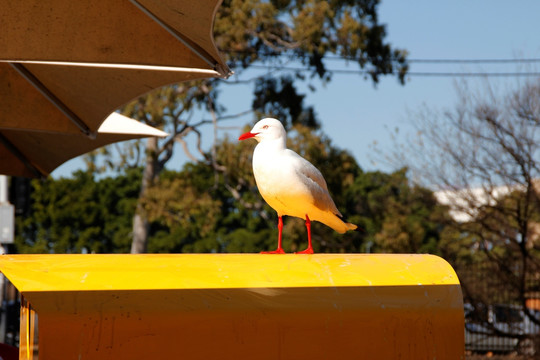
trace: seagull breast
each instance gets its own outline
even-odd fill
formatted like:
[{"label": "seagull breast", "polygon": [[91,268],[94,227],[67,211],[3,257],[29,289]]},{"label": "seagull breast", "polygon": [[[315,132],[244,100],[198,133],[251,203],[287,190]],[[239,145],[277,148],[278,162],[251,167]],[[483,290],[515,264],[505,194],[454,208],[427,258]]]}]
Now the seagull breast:
[{"label": "seagull breast", "polygon": [[293,151],[285,148],[278,149],[269,142],[260,142],[254,151],[253,164],[253,169],[256,182],[260,192],[265,201],[281,216],[286,215],[304,218],[307,214],[312,219],[321,221],[319,214],[323,212],[329,212],[335,215],[341,216],[329,194],[325,180],[319,170],[306,160]]}]

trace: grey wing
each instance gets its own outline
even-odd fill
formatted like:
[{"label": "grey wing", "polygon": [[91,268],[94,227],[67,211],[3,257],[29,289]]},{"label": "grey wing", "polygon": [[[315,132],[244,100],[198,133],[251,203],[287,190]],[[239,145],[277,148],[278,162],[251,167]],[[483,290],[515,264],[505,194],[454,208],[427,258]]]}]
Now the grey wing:
[{"label": "grey wing", "polygon": [[313,196],[313,201],[316,207],[325,211],[330,211],[335,214],[341,216],[341,214],[337,208],[328,191],[327,184],[321,172],[313,165],[311,163],[295,153],[295,168],[299,176],[305,180],[304,182],[309,189]]},{"label": "grey wing", "polygon": [[295,155],[293,157],[295,161],[295,167],[298,171],[298,173],[305,177],[310,179],[317,184],[322,188],[327,191],[328,191],[327,185],[325,180],[322,174],[315,166],[292,150],[286,149],[291,153]]}]

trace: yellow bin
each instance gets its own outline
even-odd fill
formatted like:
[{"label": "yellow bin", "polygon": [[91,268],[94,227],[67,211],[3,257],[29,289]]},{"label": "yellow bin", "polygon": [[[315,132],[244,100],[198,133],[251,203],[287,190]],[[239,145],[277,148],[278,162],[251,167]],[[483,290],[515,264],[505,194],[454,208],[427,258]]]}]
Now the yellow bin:
[{"label": "yellow bin", "polygon": [[77,359],[85,360],[134,359],[322,359],[326,360],[359,359],[464,359],[464,324],[462,296],[457,276],[449,264],[439,257],[428,255],[319,254],[315,255],[193,254],[168,254],[164,255],[6,255],[0,257],[0,269],[22,294],[20,359],[32,359],[38,354],[40,360]]}]

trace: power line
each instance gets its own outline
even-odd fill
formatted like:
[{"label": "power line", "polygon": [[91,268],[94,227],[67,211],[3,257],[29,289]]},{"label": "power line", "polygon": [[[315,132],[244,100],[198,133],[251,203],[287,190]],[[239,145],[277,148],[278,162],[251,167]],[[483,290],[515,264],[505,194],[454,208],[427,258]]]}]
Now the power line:
[{"label": "power line", "polygon": [[407,62],[412,63],[450,63],[448,64],[455,63],[461,64],[468,63],[478,64],[485,63],[487,64],[492,63],[531,63],[540,62],[540,58],[531,58],[527,59],[408,59]]},{"label": "power line", "polygon": [[407,72],[405,76],[437,77],[540,77],[540,72]]},{"label": "power line", "polygon": [[[494,58],[474,58],[470,59],[462,58],[412,58],[404,60],[408,63],[425,63],[448,64],[509,64],[532,63],[540,63],[540,58],[502,58],[498,59]],[[235,50],[221,50],[224,52],[230,54],[248,54],[259,55],[264,57],[269,56],[277,56],[280,54],[274,53],[267,53],[248,50],[241,51]],[[353,61],[358,61],[358,58],[349,56],[331,55],[327,55],[323,57],[326,60]],[[392,58],[391,61],[397,61],[402,59]],[[369,61],[368,57],[363,59]]]},{"label": "power line", "polygon": [[[405,76],[432,77],[533,77],[540,76],[540,72],[461,72],[430,72],[408,71]],[[257,69],[276,71],[292,71],[299,72],[314,71],[307,68],[287,66],[263,65],[258,65],[254,64],[249,67]],[[364,70],[342,69],[331,69],[331,68],[326,71],[335,74],[346,74],[363,75],[370,76],[371,72]],[[399,75],[395,71],[388,75]]]},{"label": "power line", "polygon": [[[508,59],[510,58],[492,59],[485,58],[467,59],[434,58],[430,59],[412,58],[410,59],[406,59],[406,63],[424,63],[447,64],[508,64],[531,63],[536,63],[540,62],[540,58]],[[357,59],[350,57],[344,57],[336,55],[328,55],[323,58],[330,60],[351,61],[356,61]],[[399,59],[392,59],[393,61],[397,61]]]}]

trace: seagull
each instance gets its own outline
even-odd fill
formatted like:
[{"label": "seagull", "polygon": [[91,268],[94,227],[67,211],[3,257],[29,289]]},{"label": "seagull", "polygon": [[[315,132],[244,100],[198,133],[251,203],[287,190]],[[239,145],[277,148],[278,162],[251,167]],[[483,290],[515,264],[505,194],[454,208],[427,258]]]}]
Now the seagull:
[{"label": "seagull", "polygon": [[319,221],[340,233],[344,233],[349,230],[355,230],[358,226],[345,222],[330,195],[324,177],[316,167],[295,152],[286,148],[286,132],[282,124],[279,120],[271,118],[264,118],[255,124],[253,128],[240,136],[239,140],[254,138],[258,143],[254,150],[252,166],[257,186],[262,197],[278,213],[278,246],[276,250],[262,253],[271,254],[283,254],[282,241],[283,216],[291,216],[304,219],[308,236],[308,248],[296,254],[313,254],[311,234],[311,220]]}]

